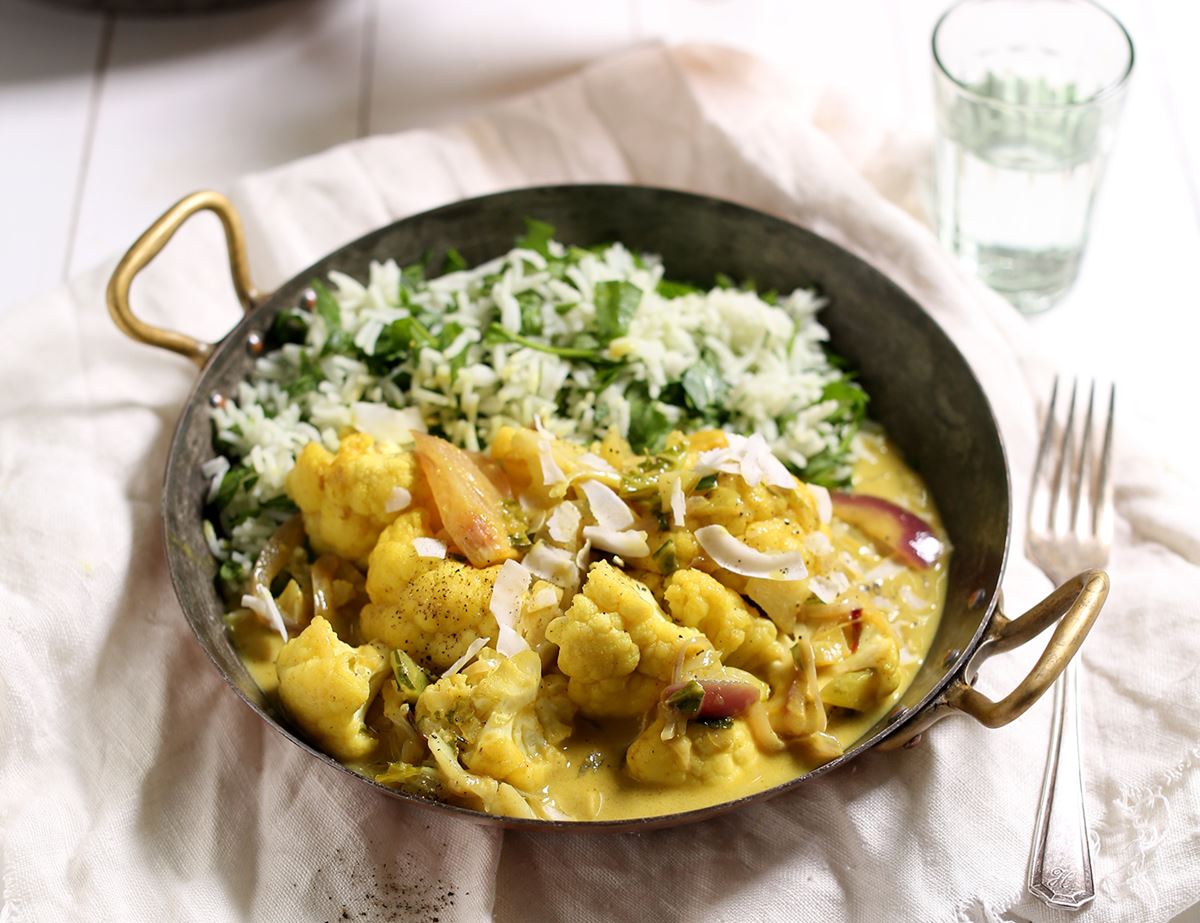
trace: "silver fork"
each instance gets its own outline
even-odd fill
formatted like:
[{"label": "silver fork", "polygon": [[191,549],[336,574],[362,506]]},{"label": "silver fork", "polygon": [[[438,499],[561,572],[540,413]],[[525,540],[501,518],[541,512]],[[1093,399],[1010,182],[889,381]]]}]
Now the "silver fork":
[{"label": "silver fork", "polygon": [[[1054,421],[1060,382],[1056,376],[1039,443],[1029,501],[1025,554],[1057,585],[1082,571],[1106,566],[1112,542],[1113,516],[1111,468],[1115,387],[1110,390],[1101,446],[1098,452],[1093,448],[1096,389],[1094,381],[1088,392],[1087,409],[1078,446],[1075,441],[1078,382],[1073,382],[1061,438]],[[1080,751],[1077,671],[1074,658],[1055,686],[1054,715],[1027,882],[1031,892],[1049,906],[1079,910],[1095,897],[1084,795]]]}]

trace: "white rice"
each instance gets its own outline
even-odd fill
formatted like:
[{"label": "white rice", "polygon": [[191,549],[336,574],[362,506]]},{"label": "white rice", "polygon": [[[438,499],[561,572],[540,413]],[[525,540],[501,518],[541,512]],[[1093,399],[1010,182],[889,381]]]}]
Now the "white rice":
[{"label": "white rice", "polygon": [[[828,333],[814,317],[824,302],[811,291],[799,289],[771,304],[753,292],[722,288],[665,298],[656,291],[664,270],[655,256],[637,257],[620,244],[585,252],[550,241],[547,258],[531,249],[518,249],[478,267],[408,284],[396,262],[372,263],[366,284],[337,272],[329,274],[330,292],[340,314],[340,334],[316,311],[296,316],[308,324],[303,343],[289,343],[259,358],[250,377],[212,413],[219,455],[204,466],[216,499],[225,481],[240,475],[246,480],[220,500],[222,548],[233,566],[247,570],[267,537],[291,512],[281,495],[299,450],[316,440],[333,452],[354,421],[353,404],[365,401],[418,409],[429,429],[470,450],[482,450],[503,425],[529,426],[539,417],[555,435],[588,444],[615,426],[624,436],[649,401],[665,423],[691,429],[711,425],[685,406],[655,402],[699,364],[709,363],[722,383],[723,426],[731,432],[762,434],[777,457],[800,473],[818,453],[838,450],[845,432],[835,418],[839,403],[821,399],[826,385],[843,377],[823,352]],[[641,290],[641,299],[624,333],[594,350],[599,363],[561,357],[510,340],[513,335],[560,347],[597,330],[597,288],[605,282],[628,282]],[[435,336],[450,323],[463,328],[443,345],[425,343],[391,363],[370,367],[390,324],[417,316]],[[522,303],[541,331],[523,333]],[[338,348],[327,349],[336,332]]]}]

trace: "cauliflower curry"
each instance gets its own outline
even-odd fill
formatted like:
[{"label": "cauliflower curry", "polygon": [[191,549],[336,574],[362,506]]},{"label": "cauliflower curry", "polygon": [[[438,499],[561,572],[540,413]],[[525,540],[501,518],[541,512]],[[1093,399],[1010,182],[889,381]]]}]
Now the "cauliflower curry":
[{"label": "cauliflower curry", "polygon": [[799,482],[769,451],[764,440],[712,431],[671,435],[660,453],[639,456],[615,433],[588,448],[557,439],[539,427],[500,429],[485,456],[418,432],[408,444],[380,443],[362,432],[345,436],[335,454],[313,442],[302,451],[286,485],[300,513],[275,534],[255,566],[252,591],[228,620],[235,642],[256,680],[308,740],[343,763],[388,786],[495,814],[585,821],[672,813],[730,800],[787,781],[839,755],[892,707],[922,662],[943,605],[947,554],[937,513],[923,485],[881,435],[861,434],[852,495]]}]

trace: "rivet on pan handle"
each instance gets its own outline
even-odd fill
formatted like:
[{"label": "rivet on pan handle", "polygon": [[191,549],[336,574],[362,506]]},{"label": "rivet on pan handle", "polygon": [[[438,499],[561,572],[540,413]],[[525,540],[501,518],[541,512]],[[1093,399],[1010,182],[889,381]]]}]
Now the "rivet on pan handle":
[{"label": "rivet on pan handle", "polygon": [[1048,690],[1078,651],[1100,612],[1108,594],[1109,580],[1104,570],[1089,570],[1065,583],[1019,618],[1011,621],[999,612],[995,616],[973,662],[973,667],[995,654],[1010,650],[1027,642],[1057,621],[1057,627],[1034,667],[1010,693],[998,701],[993,701],[972,686],[973,675],[958,677],[940,697],[913,722],[904,726],[880,745],[880,749],[889,750],[913,744],[930,725],[952,713],[966,713],[989,728],[1001,727],[1018,718]]},{"label": "rivet on pan handle", "polygon": [[144,232],[120,260],[109,281],[106,297],[109,312],[119,329],[131,338],[150,345],[176,352],[203,366],[215,346],[184,334],[156,327],[137,318],[130,307],[129,294],[133,280],[157,255],[188,218],[200,211],[208,210],[217,215],[224,229],[233,284],[238,298],[247,314],[262,300],[250,281],[242,225],[232,203],[224,196],[214,191],[206,190],[190,194],[171,207]]}]

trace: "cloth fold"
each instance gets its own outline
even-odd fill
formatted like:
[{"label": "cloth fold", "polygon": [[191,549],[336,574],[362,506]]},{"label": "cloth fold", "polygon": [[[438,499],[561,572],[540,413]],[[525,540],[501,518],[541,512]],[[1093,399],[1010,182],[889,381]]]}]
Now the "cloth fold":
[{"label": "cloth fold", "polygon": [[[1067,920],[1026,896],[1023,883],[1050,719],[1046,701],[1009,728],[989,732],[965,719],[947,720],[911,751],[871,754],[799,791],[701,825],[642,835],[519,835],[396,804],[320,766],[268,729],[224,687],[185,627],[166,574],[158,515],[161,477],[173,424],[194,380],[186,362],[124,340],[102,309],[108,264],[0,321],[7,356],[0,371],[0,862],[8,920],[77,919],[584,919]],[[1015,312],[957,269],[921,225],[856,171],[827,104],[784,83],[754,59],[721,48],[653,46],[625,53],[455,127],[361,140],[241,181],[231,190],[245,221],[256,282],[269,289],[336,246],[391,220],[466,196],[521,186],[574,181],[629,182],[694,190],[735,200],[803,224],[870,261],[923,304],[963,350],[990,396],[1011,458],[1014,499],[1025,497],[1036,435],[1036,406],[1048,389],[1049,365]],[[1110,602],[1083,653],[1084,735],[1099,898],[1073,920],[1166,920],[1200,899],[1200,640],[1191,601],[1200,596],[1200,492],[1195,478],[1155,457],[1151,440],[1125,438],[1118,459],[1118,527]],[[134,290],[139,311],[156,322],[217,338],[235,316],[217,223],[196,221],[167,248]],[[1005,583],[1008,606],[1018,611],[1045,595],[1049,584],[1019,553],[1023,532],[1018,516]],[[1017,683],[1037,653],[1024,649],[989,662],[980,684],[997,695]],[[894,196],[907,164],[882,175]],[[1137,432],[1132,412],[1121,419],[1121,435]]]}]

